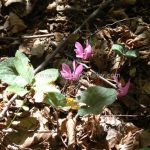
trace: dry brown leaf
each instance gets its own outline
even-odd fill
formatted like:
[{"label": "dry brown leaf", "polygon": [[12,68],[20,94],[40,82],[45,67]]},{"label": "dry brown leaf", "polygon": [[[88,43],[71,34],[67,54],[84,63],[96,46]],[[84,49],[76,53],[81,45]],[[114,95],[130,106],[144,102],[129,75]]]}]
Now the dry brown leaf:
[{"label": "dry brown leaf", "polygon": [[23,20],[18,17],[15,13],[11,12],[10,11],[9,18],[10,27],[8,28],[11,28],[10,33],[10,34],[17,33],[26,29],[28,27],[24,24]]},{"label": "dry brown leaf", "polygon": [[122,138],[120,143],[118,143],[120,144],[116,146],[117,148],[117,150],[133,150],[134,148],[135,139],[133,134],[130,132],[123,138]]},{"label": "dry brown leaf", "polygon": [[68,140],[68,146],[70,150],[76,149],[75,148],[76,139],[75,136],[75,132],[76,122],[77,121],[73,120],[71,112],[70,114],[68,114],[66,126],[67,130]]},{"label": "dry brown leaf", "polygon": [[44,42],[39,40],[40,39],[36,39],[34,43],[33,42],[33,47],[31,49],[31,54],[37,56],[38,58],[42,57],[42,56],[44,53]]}]

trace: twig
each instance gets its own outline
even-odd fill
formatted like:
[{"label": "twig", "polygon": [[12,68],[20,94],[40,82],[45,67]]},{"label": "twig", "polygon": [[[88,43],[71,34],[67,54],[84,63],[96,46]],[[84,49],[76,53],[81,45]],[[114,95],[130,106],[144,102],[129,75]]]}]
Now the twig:
[{"label": "twig", "polygon": [[118,117],[140,117],[149,118],[150,116],[150,115],[115,115],[111,114],[113,115],[102,115],[103,118],[103,116],[106,117],[115,117],[113,116]]},{"label": "twig", "polygon": [[17,97],[17,94],[15,94],[9,101],[0,114],[0,119],[1,121],[8,110],[10,106],[14,101]]},{"label": "twig", "polygon": [[81,64],[87,69],[91,69],[89,70],[93,73],[100,79],[111,86],[112,87],[116,89],[117,88],[115,84],[112,83],[103,77],[99,74],[97,73],[92,69],[85,64],[81,63],[79,64]]},{"label": "twig", "polygon": [[137,19],[142,18],[140,17],[134,17],[130,18],[127,18],[120,20],[113,22],[115,23],[108,24],[104,27],[112,26],[119,23],[126,21]]},{"label": "twig", "polygon": [[74,32],[69,35],[67,39],[58,45],[58,46],[52,54],[48,54],[44,62],[39,65],[35,70],[35,74],[45,67],[52,58],[60,51],[64,48],[69,41],[70,38],[75,34],[81,30],[86,23],[92,19],[103,9],[107,7],[111,4],[112,0],[107,0],[103,2],[99,7],[100,8],[98,8],[86,19],[85,20]]},{"label": "twig", "polygon": [[0,37],[0,41],[9,40],[13,40],[26,39],[40,38],[41,38],[53,36],[52,32],[51,34],[35,35],[30,36],[32,35],[24,35],[20,37]]}]

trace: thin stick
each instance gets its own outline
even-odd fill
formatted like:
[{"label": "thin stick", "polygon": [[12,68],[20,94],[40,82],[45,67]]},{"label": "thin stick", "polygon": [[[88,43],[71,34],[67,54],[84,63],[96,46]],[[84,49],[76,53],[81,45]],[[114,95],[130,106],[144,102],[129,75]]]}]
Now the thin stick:
[{"label": "thin stick", "polygon": [[101,10],[105,8],[109,5],[111,4],[112,0],[107,0],[103,2],[99,7],[100,8],[98,8],[86,19],[85,20],[74,32],[69,35],[67,39],[58,45],[58,46],[52,54],[48,54],[44,62],[42,63],[36,68],[34,73],[36,74],[38,72],[45,67],[52,58],[60,51],[65,47],[69,40],[73,35],[77,33],[83,28],[85,24],[96,16]]},{"label": "thin stick", "polygon": [[1,121],[8,110],[10,106],[15,100],[17,98],[17,94],[15,94],[9,101],[0,114],[0,119]]},{"label": "thin stick", "polygon": [[103,116],[106,117],[104,116],[109,117],[115,117],[113,116],[118,117],[140,117],[149,118],[150,116],[150,115],[144,115],[146,116],[142,115],[115,115],[111,114],[113,115],[102,115],[103,118]]},{"label": "thin stick", "polygon": [[100,79],[112,87],[116,89],[117,89],[116,85],[112,83],[108,80],[103,77],[99,74],[97,73],[92,69],[85,64],[81,63],[78,64],[82,64],[86,69],[91,69],[89,70],[93,73]]},{"label": "thin stick", "polygon": [[51,34],[35,35],[30,36],[32,35],[24,35],[20,37],[0,37],[0,41],[7,40],[13,40],[26,39],[40,38],[41,38],[53,36],[52,32]]}]

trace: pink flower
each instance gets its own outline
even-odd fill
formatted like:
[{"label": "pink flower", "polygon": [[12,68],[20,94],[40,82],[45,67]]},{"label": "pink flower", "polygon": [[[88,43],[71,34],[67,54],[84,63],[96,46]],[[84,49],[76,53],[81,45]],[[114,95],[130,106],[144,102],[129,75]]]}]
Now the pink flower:
[{"label": "pink flower", "polygon": [[84,50],[82,46],[79,42],[76,42],[75,45],[76,50],[75,48],[76,56],[76,57],[81,58],[84,60],[85,60],[89,59],[92,55],[92,49],[91,45],[87,42],[86,47]]},{"label": "pink flower", "polygon": [[62,70],[60,71],[63,78],[67,79],[65,80],[69,80],[76,81],[78,79],[81,74],[83,70],[83,65],[77,65],[76,61],[73,61],[73,73],[70,68],[67,64],[62,64]]},{"label": "pink flower", "polygon": [[118,89],[118,91],[117,89],[118,95],[116,96],[121,97],[127,95],[130,85],[130,80],[128,80],[128,81],[124,87],[123,87],[119,81],[118,82],[118,77],[116,76],[114,76],[114,81],[115,79]]}]

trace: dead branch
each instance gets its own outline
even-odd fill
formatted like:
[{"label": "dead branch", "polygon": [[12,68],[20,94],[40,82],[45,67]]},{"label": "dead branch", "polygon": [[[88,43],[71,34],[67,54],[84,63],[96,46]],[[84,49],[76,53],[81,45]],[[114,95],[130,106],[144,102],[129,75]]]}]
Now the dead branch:
[{"label": "dead branch", "polygon": [[35,70],[35,74],[44,68],[56,54],[64,48],[67,44],[69,40],[72,36],[80,31],[85,25],[85,24],[95,17],[96,17],[97,14],[103,9],[107,7],[111,4],[112,0],[106,0],[100,4],[99,8],[98,8],[86,19],[85,20],[74,32],[69,35],[67,39],[58,45],[58,46],[52,54],[48,54],[46,58],[45,57],[45,61],[38,66]]},{"label": "dead branch", "polygon": [[15,100],[17,98],[17,94],[15,94],[8,102],[6,106],[4,108],[0,114],[0,120],[2,120],[8,110],[10,106]]}]

